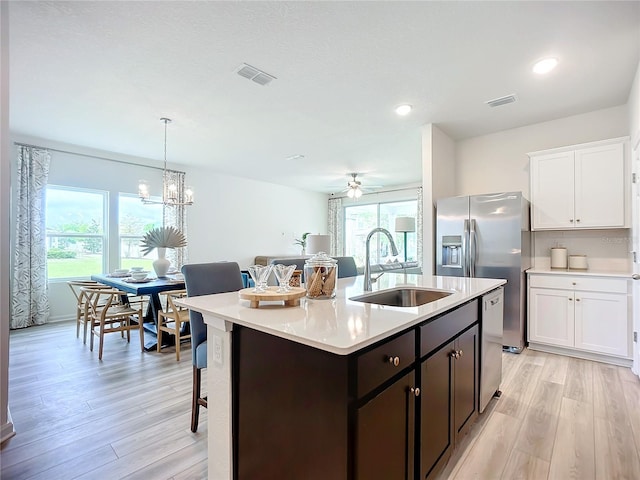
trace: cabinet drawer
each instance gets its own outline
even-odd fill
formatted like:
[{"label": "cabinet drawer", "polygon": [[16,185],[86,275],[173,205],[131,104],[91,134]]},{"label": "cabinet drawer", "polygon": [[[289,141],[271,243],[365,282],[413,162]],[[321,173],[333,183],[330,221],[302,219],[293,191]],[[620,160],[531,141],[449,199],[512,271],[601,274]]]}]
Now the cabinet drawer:
[{"label": "cabinet drawer", "polygon": [[420,328],[421,349],[420,356],[426,355],[435,349],[440,345],[449,340],[474,323],[478,320],[478,310],[479,312],[478,299],[467,304],[430,322],[423,325]]},{"label": "cabinet drawer", "polygon": [[415,360],[415,329],[410,331],[371,350],[357,357],[357,396],[360,397],[412,364]]},{"label": "cabinet drawer", "polygon": [[607,278],[599,277],[577,276],[573,277],[564,275],[530,275],[529,282],[529,287],[575,290],[604,292],[605,293],[618,293],[627,294],[628,279],[620,278]]}]

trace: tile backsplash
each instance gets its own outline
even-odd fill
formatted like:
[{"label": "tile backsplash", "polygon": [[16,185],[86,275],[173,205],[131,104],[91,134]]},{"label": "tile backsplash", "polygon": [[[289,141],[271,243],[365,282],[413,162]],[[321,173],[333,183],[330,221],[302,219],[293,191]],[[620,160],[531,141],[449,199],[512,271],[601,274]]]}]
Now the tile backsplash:
[{"label": "tile backsplash", "polygon": [[631,229],[612,229],[608,230],[581,230],[559,231],[539,231],[533,232],[533,267],[538,268],[550,268],[550,248],[555,247],[566,247],[569,255],[587,255],[589,269],[627,272],[632,271],[632,257],[630,252],[632,247]]}]

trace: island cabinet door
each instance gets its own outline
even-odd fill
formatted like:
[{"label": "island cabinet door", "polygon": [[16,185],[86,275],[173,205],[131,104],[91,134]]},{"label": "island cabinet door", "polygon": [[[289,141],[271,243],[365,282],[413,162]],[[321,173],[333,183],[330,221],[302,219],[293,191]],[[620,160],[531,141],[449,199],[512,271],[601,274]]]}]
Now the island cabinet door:
[{"label": "island cabinet door", "polygon": [[465,432],[474,422],[478,414],[477,403],[479,392],[479,329],[476,325],[459,336],[455,342],[453,355],[454,391],[454,426],[456,436]]},{"label": "island cabinet door", "polygon": [[415,374],[412,370],[356,410],[354,477],[359,480],[413,480],[415,473],[415,416],[416,404],[420,390],[416,389]]},{"label": "island cabinet door", "polygon": [[453,432],[451,418],[451,410],[453,395],[453,362],[454,342],[450,342],[438,350],[421,363],[420,422],[420,479],[431,478],[436,478],[446,463],[451,454],[453,446]]}]

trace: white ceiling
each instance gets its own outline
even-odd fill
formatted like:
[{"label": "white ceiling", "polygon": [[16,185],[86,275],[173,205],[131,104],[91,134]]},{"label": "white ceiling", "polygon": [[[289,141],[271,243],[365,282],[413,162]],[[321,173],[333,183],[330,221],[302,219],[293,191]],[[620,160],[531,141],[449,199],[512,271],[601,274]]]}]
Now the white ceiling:
[{"label": "white ceiling", "polygon": [[[322,2],[183,2],[135,1],[27,2],[10,3],[10,129],[14,133],[159,160],[163,158],[163,115],[174,119],[168,130],[168,166],[201,165],[219,172],[326,192],[338,191],[346,185],[348,172],[363,172],[362,183],[389,186],[421,181],[421,126],[432,122],[456,140],[626,103],[640,56],[640,2],[399,2]],[[239,76],[235,71],[245,62],[278,78],[264,87]],[[534,76],[530,69],[535,60],[550,55],[560,58],[560,65],[547,77]],[[484,101],[515,93],[519,101],[491,110]],[[415,107],[408,117],[397,117],[392,108],[406,101]],[[304,159],[287,159],[300,153]]]}]

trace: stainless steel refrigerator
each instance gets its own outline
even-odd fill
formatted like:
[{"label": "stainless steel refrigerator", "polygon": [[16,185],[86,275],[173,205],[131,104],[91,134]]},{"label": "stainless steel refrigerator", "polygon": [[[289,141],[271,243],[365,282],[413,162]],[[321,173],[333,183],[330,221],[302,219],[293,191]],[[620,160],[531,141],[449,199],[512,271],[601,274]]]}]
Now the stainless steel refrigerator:
[{"label": "stainless steel refrigerator", "polygon": [[445,198],[437,201],[436,248],[436,275],[490,278],[502,278],[507,280],[504,292],[503,347],[518,354],[525,345],[526,311],[526,283],[525,270],[531,267],[531,241],[529,203],[520,192],[499,193]]}]

